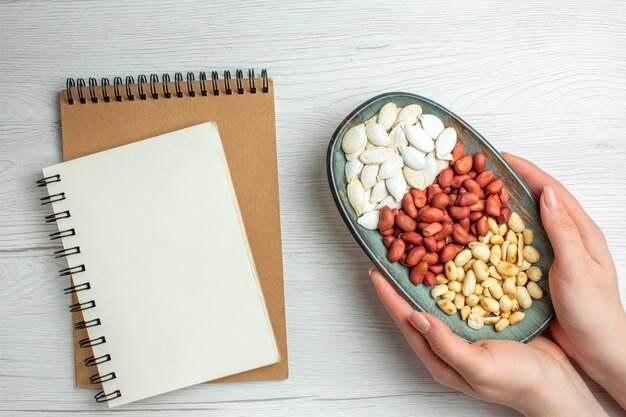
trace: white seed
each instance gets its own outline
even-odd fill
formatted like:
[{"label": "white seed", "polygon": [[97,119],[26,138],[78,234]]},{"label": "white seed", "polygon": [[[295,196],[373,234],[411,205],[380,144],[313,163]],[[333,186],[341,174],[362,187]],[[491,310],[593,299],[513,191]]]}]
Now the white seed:
[{"label": "white seed", "polygon": [[371,121],[366,123],[365,130],[367,137],[371,143],[377,146],[385,147],[389,145],[389,140],[388,135],[386,131],[382,126],[375,122]]},{"label": "white seed", "polygon": [[414,170],[408,167],[409,166],[404,166],[402,171],[408,184],[412,187],[420,190],[424,190],[427,188],[426,179],[422,170]]},{"label": "white seed", "polygon": [[528,292],[531,297],[535,299],[539,299],[543,298],[543,291],[541,287],[535,282],[533,281],[529,281],[526,287]]},{"label": "white seed", "polygon": [[468,295],[470,296],[466,296],[466,300],[465,301],[468,306],[472,307],[477,306],[480,300],[478,296],[479,295],[473,294]]},{"label": "white seed", "polygon": [[528,228],[523,230],[524,241],[526,245],[529,245],[533,243],[534,241],[534,233],[532,229],[528,229]]},{"label": "white seed", "polygon": [[365,194],[365,190],[362,185],[358,178],[354,178],[349,184],[348,182],[347,191],[348,199],[356,213],[358,217],[362,214],[366,201]]},{"label": "white seed", "polygon": [[474,272],[478,281],[482,281],[486,280],[489,276],[489,271],[488,267],[486,263],[479,259],[472,264],[472,269]]},{"label": "white seed", "polygon": [[380,165],[388,159],[396,155],[395,152],[388,148],[384,147],[375,147],[368,149],[364,150],[359,157],[362,162],[367,165],[374,164]]},{"label": "white seed", "polygon": [[409,144],[403,129],[401,125],[400,125],[393,128],[389,134],[389,148],[396,152],[398,151],[400,147],[407,146]]},{"label": "white seed", "polygon": [[520,307],[527,309],[531,307],[532,303],[532,299],[526,287],[521,286],[517,286],[517,295],[516,299],[518,302]]},{"label": "white seed", "polygon": [[447,162],[454,160],[454,156],[450,153],[447,153],[447,154],[440,156],[438,156],[438,159],[444,161],[449,161]]},{"label": "white seed", "polygon": [[467,320],[471,312],[471,307],[467,305],[465,305],[460,309],[460,313],[462,320]]},{"label": "white seed", "polygon": [[516,279],[516,284],[517,286],[521,286],[526,285],[528,281],[528,277],[526,273],[523,271],[521,271],[517,274]]},{"label": "white seed", "polygon": [[437,136],[435,144],[435,150],[438,158],[440,158],[452,151],[456,143],[457,137],[456,130],[450,127],[446,128]]},{"label": "white seed", "polygon": [[448,291],[448,286],[444,284],[440,284],[433,287],[431,291],[431,296],[434,298],[442,295]]},{"label": "white seed", "polygon": [[379,221],[379,217],[380,211],[370,211],[358,217],[357,223],[369,230],[377,230]]},{"label": "white seed", "polygon": [[468,245],[471,249],[472,255],[477,259],[479,259],[485,262],[489,260],[490,256],[490,251],[489,247],[485,244],[480,242],[472,242]]},{"label": "white seed", "polygon": [[376,185],[377,181],[377,177],[379,170],[379,165],[365,165],[361,172],[360,180],[364,188],[368,190],[372,188]]},{"label": "white seed", "polygon": [[493,265],[497,265],[500,262],[501,258],[501,247],[498,245],[493,245],[490,250],[490,253],[489,260]]},{"label": "white seed", "polygon": [[398,113],[398,109],[395,103],[391,102],[387,102],[381,109],[378,114],[377,119],[377,123],[387,131],[390,129],[396,120]]},{"label": "white seed", "polygon": [[496,331],[496,332],[500,332],[504,330],[505,328],[509,326],[510,322],[509,320],[505,318],[501,318],[495,323],[494,327]]},{"label": "white seed", "polygon": [[436,174],[436,162],[435,157],[433,152],[426,154],[425,161],[424,171],[425,181],[428,186],[432,184],[435,178]]},{"label": "white seed", "polygon": [[358,176],[362,169],[364,165],[363,164],[360,160],[356,159],[357,160],[350,161],[346,163],[345,167],[345,171],[346,181],[349,182],[353,179]]},{"label": "white seed", "polygon": [[500,297],[499,302],[500,310],[504,312],[508,312],[510,311],[512,306],[512,302],[509,296],[507,295],[502,295],[504,296]]},{"label": "white seed", "polygon": [[535,266],[531,266],[526,272],[527,275],[530,280],[535,282],[539,281],[542,277],[542,273],[541,269]]},{"label": "white seed", "polygon": [[344,136],[342,143],[342,149],[345,154],[351,154],[356,152],[365,148],[367,140],[364,123],[359,125],[355,126],[348,130]]},{"label": "white seed", "polygon": [[449,165],[448,161],[441,159],[436,159],[435,162],[435,176],[439,175],[443,170],[449,167]]},{"label": "white seed", "polygon": [[390,194],[398,201],[400,201],[406,192],[407,188],[407,183],[404,176],[402,172],[399,173],[392,177],[385,180],[386,187]]},{"label": "white seed", "polygon": [[449,315],[456,313],[457,309],[455,305],[449,300],[445,299],[442,299],[438,301],[437,300],[437,304],[440,308],[444,312]]},{"label": "white seed", "polygon": [[522,232],[525,228],[524,222],[518,214],[514,212],[514,213],[511,214],[507,223],[509,227],[510,228],[515,232]]},{"label": "white seed", "polygon": [[465,249],[458,253],[454,259],[454,262],[457,267],[461,267],[465,265],[472,257],[472,253],[469,249]]},{"label": "white seed", "polygon": [[403,158],[397,155],[390,158],[380,165],[380,169],[378,171],[378,179],[381,180],[393,177],[394,176],[399,173],[402,168],[404,164]]},{"label": "white seed", "polygon": [[444,265],[444,271],[447,278],[452,281],[456,281],[457,277],[457,268],[453,261],[451,260]]},{"label": "white seed", "polygon": [[483,318],[479,315],[472,313],[471,312],[467,320],[468,326],[473,329],[477,330],[481,329],[484,325],[484,323]]},{"label": "white seed", "polygon": [[[374,186],[371,191],[370,202],[377,203],[381,202],[389,196],[389,193],[387,189],[384,181],[378,181]],[[378,206],[375,208],[379,208]]]},{"label": "white seed", "polygon": [[360,154],[364,151],[365,147],[364,145],[363,148],[360,149],[353,153],[347,154],[345,154],[346,158],[346,159],[348,162],[353,161],[359,158]]},{"label": "white seed", "polygon": [[404,124],[413,125],[417,122],[417,118],[422,114],[422,106],[415,104],[411,104],[401,109],[398,114],[395,124]]},{"label": "white seed", "polygon": [[509,278],[504,280],[502,285],[504,294],[508,296],[511,299],[516,299],[517,297],[517,291],[516,280],[512,278]]},{"label": "white seed", "polygon": [[539,261],[540,257],[540,256],[538,252],[534,247],[530,246],[526,246],[523,250],[523,253],[524,259],[531,263],[535,263]]},{"label": "white seed", "polygon": [[428,134],[432,139],[437,138],[440,133],[444,130],[444,126],[442,121],[436,116],[431,114],[422,114],[419,119],[423,128]]},{"label": "white seed", "polygon": [[521,311],[516,311],[512,313],[511,313],[509,317],[509,321],[511,325],[514,325],[522,321],[525,317],[525,313]]},{"label": "white seed", "polygon": [[463,295],[468,296],[474,292],[476,284],[476,278],[474,272],[470,270],[466,274],[463,281],[462,290]]},{"label": "white seed", "polygon": [[457,281],[450,281],[448,284],[448,286],[449,290],[453,291],[456,293],[457,293],[461,292],[462,286],[461,282]]},{"label": "white seed", "polygon": [[405,164],[409,167],[414,170],[420,170],[424,169],[425,163],[425,153],[411,146],[399,147],[400,153]]},{"label": "white seed", "polygon": [[371,190],[366,190],[365,195],[366,202],[364,207],[363,210],[363,214],[371,212],[376,210],[376,204],[369,201],[371,194]]},{"label": "white seed", "polygon": [[404,125],[403,127],[406,137],[410,144],[411,144],[418,149],[426,153],[431,152],[435,149],[435,145],[431,137],[427,134],[425,130],[418,126]]},{"label": "white seed", "polygon": [[502,261],[502,262],[497,263],[496,268],[499,273],[503,275],[516,276],[519,271],[519,266],[518,268],[515,264],[509,263],[511,262]]}]

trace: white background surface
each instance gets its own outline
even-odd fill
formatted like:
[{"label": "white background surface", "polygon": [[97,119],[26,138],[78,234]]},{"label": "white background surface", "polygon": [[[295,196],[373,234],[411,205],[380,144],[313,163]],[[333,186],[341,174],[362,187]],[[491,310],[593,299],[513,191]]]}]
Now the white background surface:
[{"label": "white background surface", "polygon": [[[3,1],[0,9],[0,416],[114,414],[93,403],[91,392],[74,388],[68,298],[61,293],[67,282],[55,275],[64,265],[50,256],[57,247],[46,238],[56,227],[42,223],[48,211],[37,204],[44,191],[33,186],[42,167],[61,161],[58,96],[66,77],[132,75],[178,71],[267,67],[275,81],[277,130],[290,365],[290,378],[284,381],[201,385],[120,408],[123,415],[185,416],[382,416],[516,415],[505,407],[483,403],[436,384],[411,352],[378,301],[366,273],[370,263],[342,224],[327,187],[324,158],[328,141],[338,123],[361,102],[384,91],[410,91],[433,98],[466,119],[497,147],[527,157],[564,182],[604,229],[620,275],[622,300],[626,299],[626,223],[622,215],[626,202],[626,26],[626,5],[619,1],[571,2],[554,5],[541,1],[511,3],[495,1],[475,2],[310,2],[236,3],[173,1],[152,5],[146,2],[73,2]],[[621,415],[616,404],[593,382],[590,387],[613,415]]]}]

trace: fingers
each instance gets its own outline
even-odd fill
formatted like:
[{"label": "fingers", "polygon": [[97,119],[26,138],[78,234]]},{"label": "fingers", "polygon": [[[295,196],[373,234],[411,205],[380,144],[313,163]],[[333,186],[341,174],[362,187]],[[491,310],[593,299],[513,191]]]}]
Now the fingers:
[{"label": "fingers", "polygon": [[583,244],[588,253],[598,262],[612,262],[602,231],[588,215],[576,199],[562,184],[530,162],[524,159],[505,152],[501,153],[514,169],[526,182],[538,198],[546,185],[556,185],[562,197],[563,204],[576,225],[580,235],[581,235]]},{"label": "fingers", "polygon": [[540,199],[541,215],[543,224],[554,249],[555,257],[555,263],[561,263],[565,265],[575,265],[587,256],[581,237],[574,221],[570,216],[564,205],[560,190],[555,184],[546,185]]},{"label": "fingers", "polygon": [[422,361],[428,370],[438,382],[471,395],[473,390],[455,369],[446,364],[443,360],[433,353],[428,343],[420,333],[413,328],[407,319],[414,310],[395,290],[378,270],[371,268],[370,274],[378,295],[384,305],[404,335],[412,349]]},{"label": "fingers", "polygon": [[[469,344],[453,333],[449,327],[442,321],[433,315],[426,313],[421,313],[414,311],[409,317],[409,321],[424,337],[427,341],[433,353],[455,369],[466,378],[474,376],[480,370],[475,366],[483,361],[482,359],[486,353],[481,347]],[[472,358],[471,362],[466,358]]]}]

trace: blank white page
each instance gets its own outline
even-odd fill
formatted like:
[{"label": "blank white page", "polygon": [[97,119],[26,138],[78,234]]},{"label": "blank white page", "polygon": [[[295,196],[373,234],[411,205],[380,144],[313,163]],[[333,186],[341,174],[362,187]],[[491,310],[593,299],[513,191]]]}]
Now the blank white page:
[{"label": "blank white page", "polygon": [[94,300],[97,306],[84,311],[85,321],[100,318],[102,324],[88,329],[90,338],[105,337],[107,342],[93,347],[95,358],[110,353],[111,360],[96,367],[101,376],[114,371],[116,378],[103,383],[105,393],[121,391],[121,397],[108,402],[111,407],[225,376],[276,363],[279,356],[246,237],[216,123],[205,123],[192,127],[45,168],[44,177],[60,174],[61,181],[48,184],[48,194],[65,193],[65,199],[53,203],[54,213],[70,210],[71,217],[57,221],[59,230],[74,229],[77,235],[63,238],[64,248],[80,246],[80,253],[67,257],[69,266],[85,265],[85,271],[73,275],[74,284],[90,283],[91,289],[76,293],[81,303]]}]

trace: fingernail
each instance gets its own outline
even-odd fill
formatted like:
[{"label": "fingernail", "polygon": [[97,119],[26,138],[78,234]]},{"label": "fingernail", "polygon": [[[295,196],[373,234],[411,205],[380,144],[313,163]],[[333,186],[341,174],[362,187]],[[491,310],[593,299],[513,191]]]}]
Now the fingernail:
[{"label": "fingernail", "polygon": [[552,209],[556,208],[560,206],[560,197],[557,189],[555,185],[546,185],[543,190],[545,204],[548,209]]},{"label": "fingernail", "polygon": [[425,334],[429,331],[431,327],[430,324],[423,314],[416,311],[413,311],[409,316],[409,321],[420,333]]},{"label": "fingernail", "polygon": [[373,272],[377,269],[373,267],[369,269],[368,272],[370,276],[371,278],[373,273]]}]

